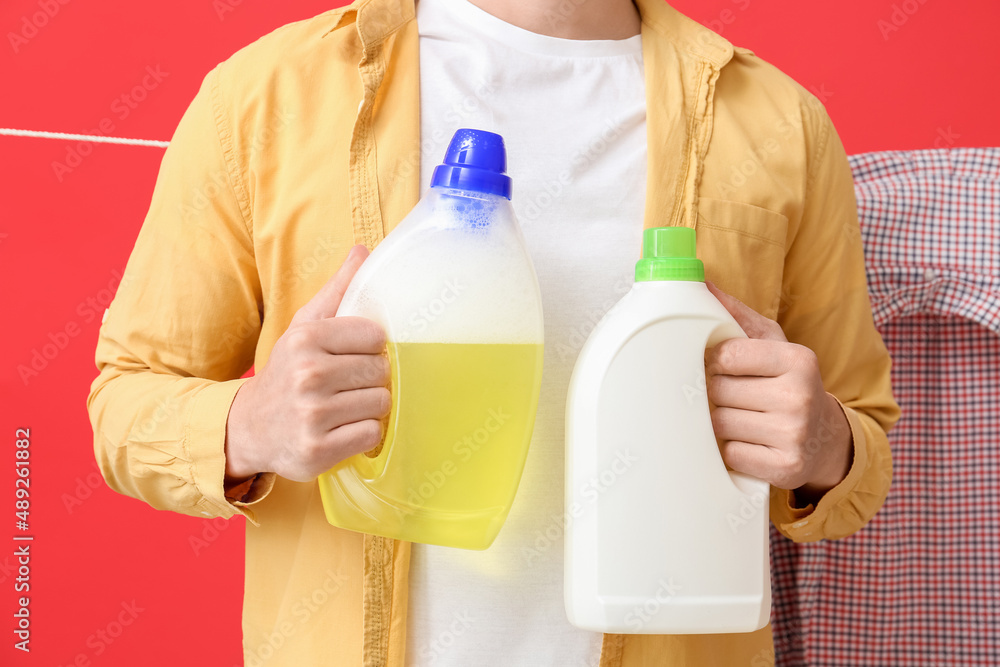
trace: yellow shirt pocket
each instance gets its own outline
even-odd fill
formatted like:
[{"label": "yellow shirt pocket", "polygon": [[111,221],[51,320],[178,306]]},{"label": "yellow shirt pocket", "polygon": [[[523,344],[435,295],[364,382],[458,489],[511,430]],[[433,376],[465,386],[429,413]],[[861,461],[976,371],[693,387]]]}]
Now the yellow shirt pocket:
[{"label": "yellow shirt pocket", "polygon": [[705,265],[706,277],[724,291],[736,297],[765,317],[776,320],[783,304],[782,282],[788,219],[782,214],[750,204],[701,197],[696,230],[698,255]]}]

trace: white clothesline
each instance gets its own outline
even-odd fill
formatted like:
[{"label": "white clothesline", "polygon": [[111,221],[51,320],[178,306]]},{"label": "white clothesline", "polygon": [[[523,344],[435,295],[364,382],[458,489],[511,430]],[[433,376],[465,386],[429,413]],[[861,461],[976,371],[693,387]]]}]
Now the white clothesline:
[{"label": "white clothesline", "polygon": [[0,128],[0,135],[74,141],[82,141],[113,144],[143,146],[166,148],[170,142],[152,140],[112,137],[93,135],[24,130],[5,128]]}]

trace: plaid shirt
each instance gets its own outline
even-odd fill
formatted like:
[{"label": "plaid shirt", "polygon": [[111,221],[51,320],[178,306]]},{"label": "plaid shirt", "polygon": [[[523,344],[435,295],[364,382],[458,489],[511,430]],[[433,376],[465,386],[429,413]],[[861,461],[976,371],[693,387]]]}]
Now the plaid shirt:
[{"label": "plaid shirt", "polygon": [[774,589],[774,634],[777,665],[858,666],[1000,665],[1000,147],[861,154],[852,158],[874,319],[893,358],[892,387],[904,414],[890,436],[894,465],[894,485],[882,510],[866,528],[847,540],[796,545],[772,530]]}]

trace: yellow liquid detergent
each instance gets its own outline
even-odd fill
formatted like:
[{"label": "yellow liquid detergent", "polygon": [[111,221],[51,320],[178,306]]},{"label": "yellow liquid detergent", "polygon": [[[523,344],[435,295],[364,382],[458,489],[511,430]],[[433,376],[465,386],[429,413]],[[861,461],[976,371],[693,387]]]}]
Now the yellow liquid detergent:
[{"label": "yellow liquid detergent", "polygon": [[392,408],[383,446],[377,456],[354,455],[320,477],[321,495],[328,520],[339,527],[409,541],[484,550],[493,542],[513,503],[531,438],[541,379],[543,344],[388,343],[392,372]]}]

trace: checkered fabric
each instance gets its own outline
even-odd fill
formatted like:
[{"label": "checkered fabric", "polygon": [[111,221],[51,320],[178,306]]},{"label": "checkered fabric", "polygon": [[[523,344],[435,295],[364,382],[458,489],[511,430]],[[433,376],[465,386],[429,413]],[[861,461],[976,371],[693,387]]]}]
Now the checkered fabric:
[{"label": "checkered fabric", "polygon": [[771,529],[776,665],[834,667],[1000,665],[1000,147],[861,154],[851,157],[875,321],[893,358],[892,383],[903,417],[889,437],[894,459],[894,482],[885,506],[867,527],[847,540],[795,545]]}]

